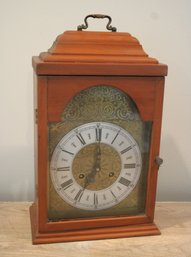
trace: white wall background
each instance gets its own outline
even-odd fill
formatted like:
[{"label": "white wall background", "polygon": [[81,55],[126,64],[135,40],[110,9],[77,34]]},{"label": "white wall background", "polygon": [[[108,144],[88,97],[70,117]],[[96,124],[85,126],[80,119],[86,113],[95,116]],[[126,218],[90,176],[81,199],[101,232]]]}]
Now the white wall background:
[{"label": "white wall background", "polygon": [[[33,73],[31,63],[31,56],[36,55],[50,47],[57,36],[66,30],[76,30],[76,26],[82,23],[85,16],[92,13],[102,13],[110,15],[113,19],[113,25],[117,27],[120,32],[128,32],[138,38],[149,55],[158,59],[169,66],[169,74],[166,80],[164,111],[161,145],[161,155],[164,159],[164,163],[159,172],[158,190],[157,199],[169,201],[191,201],[191,195],[191,75],[191,0],[185,0],[78,0],[4,0],[0,0],[0,123],[0,200],[32,200],[34,191],[33,138]],[[105,21],[90,20],[90,30],[98,30],[104,28]]]}]

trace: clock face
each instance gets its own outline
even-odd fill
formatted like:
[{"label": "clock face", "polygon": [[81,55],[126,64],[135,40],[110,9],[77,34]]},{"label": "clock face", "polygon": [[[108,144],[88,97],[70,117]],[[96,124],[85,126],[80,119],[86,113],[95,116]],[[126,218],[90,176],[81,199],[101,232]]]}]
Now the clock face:
[{"label": "clock face", "polygon": [[59,142],[54,149],[50,163],[50,172],[53,185],[56,191],[61,198],[70,205],[79,209],[93,211],[105,209],[109,208],[118,204],[130,194],[138,182],[141,173],[142,163],[141,153],[138,145],[134,138],[125,130],[118,125],[106,122],[90,122],[77,127],[68,132]]}]

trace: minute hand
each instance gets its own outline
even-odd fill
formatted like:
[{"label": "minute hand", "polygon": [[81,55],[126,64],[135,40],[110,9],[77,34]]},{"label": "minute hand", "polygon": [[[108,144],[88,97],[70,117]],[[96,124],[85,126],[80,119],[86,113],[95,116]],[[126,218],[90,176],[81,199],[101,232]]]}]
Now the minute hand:
[{"label": "minute hand", "polygon": [[96,147],[96,152],[95,163],[94,168],[95,166],[95,172],[98,173],[96,172],[100,171],[101,167],[100,165],[101,159],[101,151],[100,142],[99,142]]},{"label": "minute hand", "polygon": [[95,182],[95,177],[97,173],[98,172],[99,172],[101,168],[100,166],[101,156],[101,151],[100,144],[99,142],[96,146],[94,158],[94,164],[91,171],[87,176],[85,180],[85,183],[84,188],[85,188],[91,183]]}]

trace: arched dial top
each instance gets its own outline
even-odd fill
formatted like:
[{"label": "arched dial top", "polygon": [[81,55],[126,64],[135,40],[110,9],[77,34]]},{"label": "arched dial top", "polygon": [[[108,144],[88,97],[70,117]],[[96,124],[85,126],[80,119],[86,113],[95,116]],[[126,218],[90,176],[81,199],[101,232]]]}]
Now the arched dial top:
[{"label": "arched dial top", "polygon": [[126,94],[117,88],[109,85],[96,85],[81,91],[72,97],[70,101],[64,109],[63,113],[61,115],[61,120],[70,122],[77,121],[82,122],[89,121],[87,122],[94,121],[103,121],[124,120],[141,120],[138,109],[133,100]]},{"label": "arched dial top", "polygon": [[62,138],[55,148],[52,155],[50,166],[51,178],[55,189],[61,198],[69,204],[77,208],[91,211],[105,209],[115,206],[129,195],[136,185],[139,179],[141,171],[142,163],[141,155],[139,147],[137,143],[131,135],[125,130],[119,126],[111,123],[103,122],[90,122],[92,123],[87,123],[73,129]]}]

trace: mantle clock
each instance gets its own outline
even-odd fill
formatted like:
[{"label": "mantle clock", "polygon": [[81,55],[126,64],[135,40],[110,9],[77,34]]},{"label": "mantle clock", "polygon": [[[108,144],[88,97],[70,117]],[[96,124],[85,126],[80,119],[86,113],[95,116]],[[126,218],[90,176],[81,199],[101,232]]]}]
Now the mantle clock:
[{"label": "mantle clock", "polygon": [[[67,31],[57,37],[51,48],[37,57],[33,57],[34,78],[35,112],[36,116],[35,131],[35,200],[30,209],[32,233],[32,239],[34,244],[124,237],[161,234],[154,222],[154,214],[158,167],[163,160],[159,157],[159,152],[164,84],[164,78],[167,74],[167,66],[148,56],[144,51],[138,40],[127,33],[116,32],[116,28],[111,26],[111,18],[106,15],[88,15],[85,19],[85,24],[78,26],[77,31]],[[88,25],[87,21],[89,17],[96,18],[105,18],[109,19],[106,32],[84,31]]]}]

